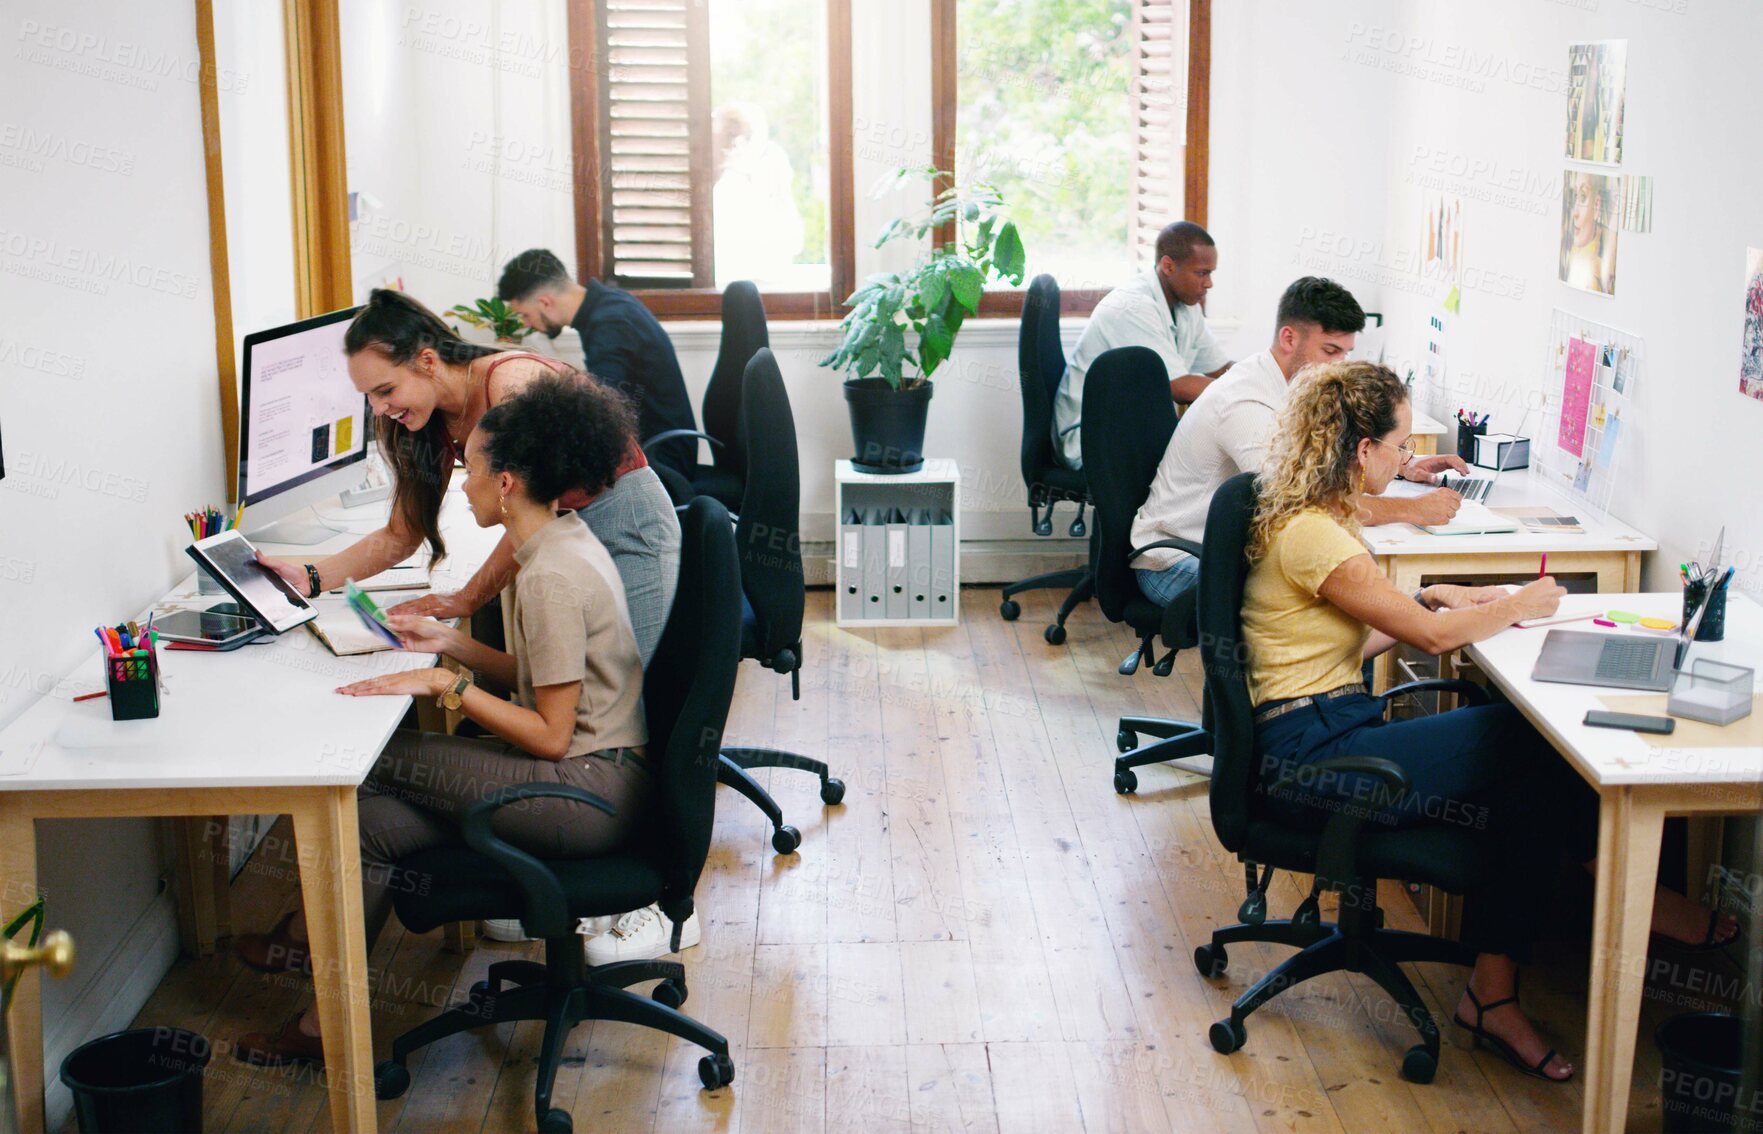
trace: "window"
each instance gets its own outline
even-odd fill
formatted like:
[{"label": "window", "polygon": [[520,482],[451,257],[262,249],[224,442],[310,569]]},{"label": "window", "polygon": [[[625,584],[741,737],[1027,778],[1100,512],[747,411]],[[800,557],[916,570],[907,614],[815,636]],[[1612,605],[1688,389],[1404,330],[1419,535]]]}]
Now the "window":
[{"label": "window", "polygon": [[[933,59],[934,149],[941,168],[954,170],[961,181],[989,180],[1001,191],[1024,238],[1030,275],[1048,272],[1060,281],[1068,310],[1086,311],[1108,290],[1148,264],[1157,231],[1174,219],[1205,221],[1206,90],[1210,0],[1019,0],[1005,8],[993,0],[933,0]],[[998,289],[982,301],[982,314],[1015,314],[1020,294]]]},{"label": "window", "polygon": [[832,314],[852,286],[849,0],[574,0],[571,45],[593,44],[575,55],[594,64],[575,71],[572,94],[577,152],[590,155],[577,186],[578,258],[586,271],[643,293],[651,308],[664,315],[715,315],[721,285],[748,278],[760,285],[770,312],[787,315]]}]

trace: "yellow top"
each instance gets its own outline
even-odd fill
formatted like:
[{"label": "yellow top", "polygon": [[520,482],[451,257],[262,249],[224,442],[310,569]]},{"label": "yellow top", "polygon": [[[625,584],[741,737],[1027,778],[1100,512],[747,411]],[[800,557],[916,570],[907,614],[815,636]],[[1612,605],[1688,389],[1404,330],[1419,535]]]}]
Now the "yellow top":
[{"label": "yellow top", "polygon": [[1248,659],[1248,684],[1254,704],[1326,692],[1361,679],[1362,655],[1369,628],[1319,595],[1319,587],[1342,562],[1368,554],[1364,545],[1334,518],[1315,508],[1297,514],[1274,536],[1266,556],[1252,567],[1246,581],[1241,618]]}]

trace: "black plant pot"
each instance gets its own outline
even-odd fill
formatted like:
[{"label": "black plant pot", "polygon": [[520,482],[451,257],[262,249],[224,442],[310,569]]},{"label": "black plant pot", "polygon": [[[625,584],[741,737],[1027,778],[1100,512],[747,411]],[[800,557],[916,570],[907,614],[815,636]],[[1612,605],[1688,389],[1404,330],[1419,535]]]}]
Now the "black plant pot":
[{"label": "black plant pot", "polygon": [[850,414],[855,451],[853,466],[857,471],[874,474],[902,474],[918,471],[923,465],[923,442],[929,403],[933,393],[933,383],[926,381],[913,388],[894,389],[884,378],[846,380],[844,388]]}]

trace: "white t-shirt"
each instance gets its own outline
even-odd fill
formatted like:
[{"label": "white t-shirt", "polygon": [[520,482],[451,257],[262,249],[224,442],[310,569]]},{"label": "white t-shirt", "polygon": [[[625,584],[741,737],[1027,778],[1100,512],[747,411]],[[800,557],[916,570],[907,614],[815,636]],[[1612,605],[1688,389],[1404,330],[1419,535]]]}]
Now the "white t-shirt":
[{"label": "white t-shirt", "polygon": [[1188,374],[1209,373],[1230,361],[1205,325],[1204,315],[1197,305],[1178,304],[1172,315],[1154,268],[1139,275],[1130,283],[1112,290],[1094,309],[1060,383],[1054,404],[1053,427],[1055,450],[1068,467],[1081,469],[1081,412],[1085,375],[1097,357],[1108,350],[1128,346],[1145,346],[1159,353],[1172,380]]},{"label": "white t-shirt", "polygon": [[[1180,420],[1161,461],[1148,498],[1135,517],[1130,536],[1134,548],[1171,536],[1201,542],[1213,494],[1227,479],[1241,472],[1259,472],[1289,390],[1286,378],[1268,350],[1239,361],[1205,389]],[[1131,564],[1137,569],[1164,570],[1187,554],[1166,548],[1145,552]]]}]

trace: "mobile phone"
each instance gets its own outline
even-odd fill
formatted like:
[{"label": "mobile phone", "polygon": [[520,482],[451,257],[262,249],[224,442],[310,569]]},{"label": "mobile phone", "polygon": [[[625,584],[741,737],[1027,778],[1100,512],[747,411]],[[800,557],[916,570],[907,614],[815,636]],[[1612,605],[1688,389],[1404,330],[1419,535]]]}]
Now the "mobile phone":
[{"label": "mobile phone", "polygon": [[1675,730],[1675,719],[1664,717],[1592,710],[1587,712],[1582,724],[1587,726],[1629,730],[1648,733],[1669,734]]}]

